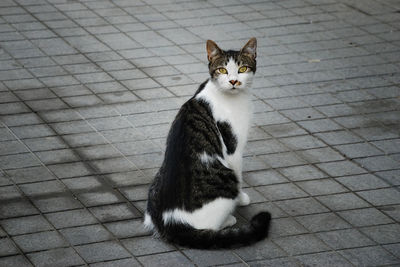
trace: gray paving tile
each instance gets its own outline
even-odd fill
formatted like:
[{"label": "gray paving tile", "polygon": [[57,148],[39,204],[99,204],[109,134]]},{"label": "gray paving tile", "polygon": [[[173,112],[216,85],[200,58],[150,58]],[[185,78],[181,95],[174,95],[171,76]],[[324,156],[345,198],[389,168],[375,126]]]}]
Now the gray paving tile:
[{"label": "gray paving tile", "polygon": [[367,247],[363,248],[357,248],[340,251],[338,252],[350,261],[353,265],[375,265],[394,264],[398,264],[399,260],[380,247]]},{"label": "gray paving tile", "polygon": [[300,223],[306,228],[313,232],[326,231],[330,231],[340,229],[349,228],[350,226],[349,224],[338,216],[333,213],[322,213],[324,214],[320,214],[308,215],[296,217],[296,220]]},{"label": "gray paving tile", "polygon": [[390,185],[388,183],[372,174],[364,174],[362,175],[348,176],[340,177],[336,178],[336,180],[350,189],[355,191],[373,189],[387,187]]},{"label": "gray paving tile", "polygon": [[80,256],[71,248],[59,248],[55,249],[49,250],[33,253],[27,255],[32,262],[35,266],[46,266],[50,265],[57,266],[67,266],[84,264],[84,262]]},{"label": "gray paving tile", "polygon": [[161,262],[165,263],[165,266],[196,266],[192,263],[185,257],[180,253],[178,252],[167,252],[169,253],[165,253],[153,255],[138,257],[138,259],[143,265],[147,266],[151,266],[159,264],[159,262]]},{"label": "gray paving tile", "polygon": [[267,199],[274,200],[280,200],[284,199],[297,198],[305,197],[308,195],[298,187],[295,185],[290,183],[286,183],[284,184],[271,185],[265,186],[257,187],[257,190],[261,192]]},{"label": "gray paving tile", "polygon": [[76,250],[85,261],[90,263],[116,259],[129,257],[130,255],[121,245],[114,241],[108,241],[104,242],[96,243],[80,246],[76,246]]},{"label": "gray paving tile", "polygon": [[68,243],[55,231],[51,231],[47,232],[43,232],[24,235],[17,236],[13,237],[13,239],[23,252],[30,252],[50,249],[67,246]]},{"label": "gray paving tile", "polygon": [[365,209],[361,209],[345,211],[338,212],[338,216],[339,215],[354,226],[361,227],[359,226],[364,226],[375,225],[384,224],[393,222],[390,218],[386,216],[381,212],[377,209],[373,208],[369,208]]},{"label": "gray paving tile", "polygon": [[60,232],[66,239],[70,244],[75,245],[80,245],[84,244],[104,241],[112,239],[112,236],[100,225],[89,225],[87,226],[82,226],[70,228],[62,229],[61,228]]},{"label": "gray paving tile", "polygon": [[240,260],[236,255],[229,251],[225,251],[205,250],[198,250],[190,249],[188,250],[184,250],[183,253],[191,260],[196,264],[200,266],[207,266],[219,264],[227,264],[231,263],[240,262]]},{"label": "gray paving tile", "polygon": [[87,210],[83,209],[77,209],[75,210],[58,212],[45,214],[46,218],[58,229],[63,228],[79,226],[84,225],[93,224],[97,222],[96,220]]},{"label": "gray paving tile", "polygon": [[14,235],[30,233],[48,230],[52,229],[51,225],[41,216],[39,215],[35,215],[37,216],[30,216],[18,218],[11,219],[7,219],[0,221],[0,223],[4,230],[10,235]]},{"label": "gray paving tile", "polygon": [[320,213],[326,212],[329,210],[326,208],[315,200],[316,199],[310,198],[300,198],[302,199],[284,200],[275,203],[280,207],[280,208],[289,214],[293,216]]},{"label": "gray paving tile", "polygon": [[149,233],[149,231],[148,231],[144,228],[142,219],[130,219],[132,220],[128,220],[112,222],[105,224],[106,228],[115,236],[119,238],[123,238],[141,236],[150,234]]},{"label": "gray paving tile", "polygon": [[262,170],[260,171],[248,172],[243,174],[243,177],[247,184],[254,186],[266,185],[278,183],[283,183],[288,181],[286,178],[277,172],[273,170]]},{"label": "gray paving tile", "polygon": [[[305,235],[299,235],[287,237],[280,238],[275,240],[274,241],[290,255],[297,255],[315,252],[319,252],[328,250],[328,247],[321,241],[313,235],[309,234]],[[303,245],[307,242],[307,246]]]},{"label": "gray paving tile", "polygon": [[400,234],[399,228],[400,226],[397,224],[388,224],[386,225],[374,226],[362,228],[360,230],[365,234],[375,241],[379,244],[398,243],[400,238]]},{"label": "gray paving tile", "polygon": [[308,266],[351,266],[353,265],[349,262],[339,254],[335,252],[321,252],[323,253],[318,253],[306,255],[296,256],[295,258],[303,264],[303,265]]},{"label": "gray paving tile", "polygon": [[0,259],[0,263],[1,265],[6,267],[19,266],[23,267],[28,266],[33,266],[28,260],[21,255],[16,255],[18,256],[1,257]]},{"label": "gray paving tile", "polygon": [[9,238],[1,238],[0,241],[0,256],[5,256],[18,254],[18,250],[17,249],[13,243]]},{"label": "gray paving tile", "polygon": [[269,240],[263,240],[250,247],[245,247],[233,250],[241,258],[246,261],[249,261],[265,259],[270,259],[285,256],[285,252],[272,242]]},{"label": "gray paving tile", "polygon": [[335,211],[360,208],[369,207],[369,204],[357,196],[353,193],[340,193],[342,194],[337,194],[317,197],[318,200],[331,209]]},{"label": "gray paving tile", "polygon": [[366,172],[365,170],[353,163],[349,161],[337,161],[339,162],[335,162],[323,163],[316,165],[330,175],[334,177],[348,175],[361,174]]},{"label": "gray paving tile", "polygon": [[124,220],[128,219],[137,218],[142,216],[138,211],[137,209],[133,207],[126,204],[117,204],[113,205],[110,205],[94,207],[90,208],[90,211],[102,222],[107,222],[120,220]]},{"label": "gray paving tile", "polygon": [[101,262],[90,264],[90,266],[97,267],[116,267],[133,266],[131,267],[141,266],[139,262],[133,258],[126,258],[128,259],[113,260],[105,262]]},{"label": "gray paving tile", "polygon": [[301,182],[296,183],[298,186],[308,193],[313,196],[330,194],[339,193],[340,193],[348,191],[347,189],[338,183],[331,179],[321,179],[317,180]]},{"label": "gray paving tile", "polygon": [[327,176],[316,168],[310,165],[302,165],[304,166],[299,166],[279,169],[280,173],[281,173],[287,177],[292,181],[297,181],[306,180],[317,179],[326,177]]},{"label": "gray paving tile", "polygon": [[359,192],[358,194],[365,199],[374,205],[378,206],[383,205],[387,205],[398,204],[400,201],[400,192],[393,188],[389,188],[385,189],[380,189],[367,191]]},{"label": "gray paving tile", "polygon": [[319,233],[316,235],[327,244],[336,250],[339,249],[343,249],[356,247],[360,247],[373,245],[376,243],[355,229],[346,229],[344,230],[339,230],[321,233]]},{"label": "gray paving tile", "polygon": [[152,236],[147,236],[143,237],[139,237],[124,239],[122,242],[124,245],[133,255],[138,256],[166,252],[175,250],[175,247],[159,239]]},{"label": "gray paving tile", "polygon": [[252,262],[249,262],[249,265],[253,267],[257,267],[266,266],[270,267],[275,266],[280,266],[295,267],[300,266],[298,262],[295,260],[291,258],[280,258],[278,259],[264,260]]},{"label": "gray paving tile", "polygon": [[278,218],[273,221],[271,225],[270,235],[272,239],[275,239],[279,237],[295,235],[303,234],[308,233],[308,231],[292,218]]}]

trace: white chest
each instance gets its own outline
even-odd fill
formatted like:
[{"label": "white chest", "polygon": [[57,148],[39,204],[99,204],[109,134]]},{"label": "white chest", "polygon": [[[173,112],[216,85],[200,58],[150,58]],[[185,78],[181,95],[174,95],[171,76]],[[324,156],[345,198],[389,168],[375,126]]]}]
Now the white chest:
[{"label": "white chest", "polygon": [[231,125],[233,133],[237,139],[237,146],[234,154],[239,154],[235,156],[242,157],[243,149],[246,143],[251,117],[251,102],[250,97],[247,93],[233,94],[228,94],[217,91],[219,90],[213,87],[212,83],[208,83],[203,90],[197,97],[203,99],[210,104],[214,117],[216,121],[226,121]]}]

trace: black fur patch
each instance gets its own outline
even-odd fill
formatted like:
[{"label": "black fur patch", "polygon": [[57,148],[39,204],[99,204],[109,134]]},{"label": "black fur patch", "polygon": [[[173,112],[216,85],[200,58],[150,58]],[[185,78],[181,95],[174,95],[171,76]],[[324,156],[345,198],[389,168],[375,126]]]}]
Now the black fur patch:
[{"label": "black fur patch", "polygon": [[217,124],[217,126],[221,134],[225,145],[227,149],[227,154],[230,155],[234,153],[236,149],[237,143],[237,139],[232,130],[231,126],[228,122],[222,121],[224,122],[218,121]]}]

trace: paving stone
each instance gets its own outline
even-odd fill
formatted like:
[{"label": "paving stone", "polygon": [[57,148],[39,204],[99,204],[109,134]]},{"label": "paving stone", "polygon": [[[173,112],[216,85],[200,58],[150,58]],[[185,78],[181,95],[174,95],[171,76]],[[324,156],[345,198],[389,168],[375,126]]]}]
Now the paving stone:
[{"label": "paving stone", "polygon": [[4,230],[10,235],[14,235],[30,233],[48,230],[52,229],[51,225],[44,219],[44,217],[43,217],[39,215],[35,216],[30,216],[18,218],[11,219],[7,219],[0,221],[0,223]]},{"label": "paving stone", "polygon": [[331,209],[336,211],[341,210],[353,209],[360,208],[368,207],[369,205],[368,203],[364,201],[353,193],[344,193],[340,194],[330,195],[324,196],[320,196],[316,198]]},{"label": "paving stone", "polygon": [[28,254],[28,258],[37,266],[46,266],[50,265],[59,266],[67,266],[84,264],[84,262],[80,256],[71,248],[60,248],[56,249],[44,251]]},{"label": "paving stone", "polygon": [[9,238],[1,238],[0,241],[0,256],[4,257],[5,256],[18,254],[18,250],[17,249],[13,243]]},{"label": "paving stone", "polygon": [[348,190],[338,183],[331,179],[320,179],[318,180],[317,180],[301,182],[296,183],[298,186],[308,193],[313,196],[320,195],[332,194],[336,193],[340,193],[348,191]]},{"label": "paving stone", "polygon": [[[313,235],[309,234],[305,235],[299,235],[287,237],[279,238],[274,241],[290,255],[297,255],[309,253],[314,252],[319,252],[323,251],[328,250],[328,247],[322,242]],[[307,243],[307,246],[303,245]]]},{"label": "paving stone", "polygon": [[363,175],[348,176],[336,178],[336,180],[350,189],[356,191],[361,190],[365,190],[378,188],[387,187],[390,185],[383,180],[371,174],[365,174]]},{"label": "paving stone", "polygon": [[330,175],[335,177],[340,176],[348,175],[361,174],[366,172],[366,171],[355,164],[351,162],[347,161],[337,161],[339,162],[335,162],[323,163],[316,165]]},{"label": "paving stone", "polygon": [[90,263],[117,259],[129,257],[130,255],[121,245],[114,241],[107,241],[105,242],[96,243],[79,246],[75,246],[76,250],[79,254],[85,261]]},{"label": "paving stone", "polygon": [[33,266],[28,260],[21,255],[16,255],[18,256],[1,257],[0,260],[1,267],[2,266],[8,267],[17,266],[22,266],[20,267],[29,266]]},{"label": "paving stone", "polygon": [[144,227],[142,219],[134,219],[132,220],[128,220],[113,222],[105,224],[106,228],[115,236],[121,238],[133,237],[138,236],[148,235],[150,233]]},{"label": "paving stone", "polygon": [[361,209],[338,212],[339,217],[340,216],[353,225],[358,227],[363,226],[376,225],[389,223],[393,222],[393,221],[378,210],[374,208],[369,208],[365,209]]},{"label": "paving stone", "polygon": [[75,210],[58,212],[45,214],[46,217],[57,229],[69,227],[73,227],[77,226],[97,223],[96,219],[86,210],[84,209],[77,209]]},{"label": "paving stone", "polygon": [[284,183],[288,181],[286,178],[277,172],[273,170],[261,170],[263,171],[258,171],[243,173],[243,177],[247,184],[254,186],[266,185],[280,183]]},{"label": "paving stone", "polygon": [[[87,265],[94,266],[213,265],[236,266],[300,266],[399,265],[398,228],[400,213],[397,190],[399,185],[399,90],[398,45],[396,5],[393,1],[366,0],[363,4],[353,1],[294,1],[242,3],[238,0],[173,4],[160,1],[104,1],[76,3],[18,1],[18,5],[10,1],[0,4],[0,40],[4,51],[0,55],[0,110],[2,124],[0,129],[0,241],[1,266],[68,266]],[[176,112],[208,76],[205,41],[212,38],[223,48],[239,48],[252,36],[258,37],[258,66],[251,93],[255,113],[243,161],[244,191],[250,195],[252,203],[246,207],[239,207],[235,214],[242,225],[259,211],[269,210],[273,218],[270,238],[245,248],[210,252],[176,248],[152,237],[142,227],[142,215],[146,207],[147,189],[162,162],[166,138]],[[53,226],[78,245],[73,248],[59,241]],[[22,252],[15,251],[7,233],[21,244]]]},{"label": "paving stone", "polygon": [[367,227],[359,229],[365,234],[375,241],[379,244],[398,243],[400,238],[400,234],[399,228],[400,226],[397,224],[386,224],[388,225],[375,226]]},{"label": "paving stone", "polygon": [[355,229],[346,229],[342,230],[339,230],[321,233],[318,233],[317,236],[323,240],[328,245],[336,250],[339,249],[343,249],[357,247],[368,246],[376,244],[372,240],[368,238]]},{"label": "paving stone", "polygon": [[339,254],[335,252],[321,252],[323,253],[318,253],[306,255],[296,256],[295,258],[303,264],[303,265],[308,266],[351,266],[353,265],[349,262]]},{"label": "paving stone", "polygon": [[190,249],[188,250],[184,250],[183,253],[196,264],[202,266],[207,266],[221,264],[227,264],[231,263],[240,262],[240,260],[236,255],[229,251],[225,251],[205,250],[195,250]]},{"label": "paving stone", "polygon": [[272,221],[270,233],[272,239],[274,239],[278,237],[294,235],[308,233],[308,231],[292,218],[279,218]]},{"label": "paving stone", "polygon": [[39,213],[38,211],[28,200],[22,199],[23,200],[4,201],[0,207],[0,218],[4,219],[8,218],[24,216],[29,215],[34,215]]},{"label": "paving stone", "polygon": [[165,266],[196,266],[188,260],[188,259],[178,252],[167,252],[169,253],[165,253],[153,255],[138,257],[138,259],[143,265],[147,266],[151,266],[156,265],[160,262],[166,263],[165,264]]},{"label": "paving stone", "polygon": [[26,252],[30,252],[51,249],[66,246],[67,242],[55,231],[50,231],[48,232],[43,232],[24,235],[17,236],[13,237],[13,239],[19,247],[20,247],[22,251]]},{"label": "paving stone", "polygon": [[284,184],[271,185],[265,186],[257,187],[257,190],[261,192],[267,199],[274,200],[278,200],[294,198],[298,198],[307,196],[307,194],[295,185],[290,183],[286,183]]},{"label": "paving stone", "polygon": [[35,205],[40,211],[45,212],[53,212],[66,210],[80,208],[83,206],[76,200],[76,198],[68,193],[63,194],[57,193],[55,194],[48,194],[44,196],[37,196],[32,198],[32,200]]},{"label": "paving stone", "polygon": [[84,244],[104,241],[112,239],[111,234],[107,231],[100,225],[89,225],[87,226],[80,226],[71,228],[61,229],[60,232],[66,239],[70,244],[75,245],[80,245]]},{"label": "paving stone", "polygon": [[293,216],[320,213],[326,212],[329,210],[327,209],[312,198],[300,198],[302,199],[284,200],[275,203],[280,207],[280,208],[289,214]]},{"label": "paving stone", "polygon": [[139,237],[124,239],[122,242],[127,249],[135,256],[139,256],[158,253],[171,251],[175,250],[175,247],[159,239],[152,236],[146,236],[144,237]]},{"label": "paving stone", "polygon": [[123,220],[141,217],[141,215],[137,210],[137,209],[133,207],[126,204],[114,204],[116,205],[112,205],[102,206],[90,208],[90,211],[102,222],[107,222],[119,220]]},{"label": "paving stone", "polygon": [[398,204],[400,201],[400,192],[393,188],[388,188],[386,189],[380,189],[367,191],[359,192],[358,194],[369,202],[376,206]]},{"label": "paving stone", "polygon": [[366,247],[364,248],[357,248],[339,251],[339,253],[349,260],[352,264],[357,265],[371,265],[398,264],[399,260],[380,247]]},{"label": "paving stone", "polygon": [[128,259],[113,260],[105,262],[101,262],[92,264],[90,264],[90,266],[97,267],[116,267],[133,266],[131,267],[141,266],[139,262],[133,258],[126,258]]},{"label": "paving stone", "polygon": [[295,181],[308,180],[322,178],[326,177],[326,175],[314,167],[310,165],[302,165],[304,166],[300,166],[285,168],[283,168],[279,170],[282,174],[289,178],[291,181]]},{"label": "paving stone", "polygon": [[313,232],[326,231],[330,231],[340,229],[349,228],[350,226],[349,224],[338,216],[333,213],[325,213],[321,214],[318,214],[302,216],[296,217],[296,220],[299,222],[306,228]]},{"label": "paving stone", "polygon": [[249,262],[249,265],[253,267],[257,267],[266,266],[270,267],[275,266],[286,266],[290,267],[299,266],[298,262],[296,260],[289,258],[278,258],[280,259],[263,260],[261,261]]}]

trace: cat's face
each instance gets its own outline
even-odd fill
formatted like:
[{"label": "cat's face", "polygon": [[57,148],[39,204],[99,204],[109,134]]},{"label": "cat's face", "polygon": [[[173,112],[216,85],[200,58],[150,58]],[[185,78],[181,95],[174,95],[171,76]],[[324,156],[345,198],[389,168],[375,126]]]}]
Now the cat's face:
[{"label": "cat's face", "polygon": [[256,68],[256,49],[257,43],[255,38],[251,38],[248,42],[240,51],[224,51],[217,46],[213,41],[209,40],[207,42],[207,50],[209,62],[209,72],[213,81],[221,91],[225,93],[234,94],[245,91],[251,86],[252,81]]}]

